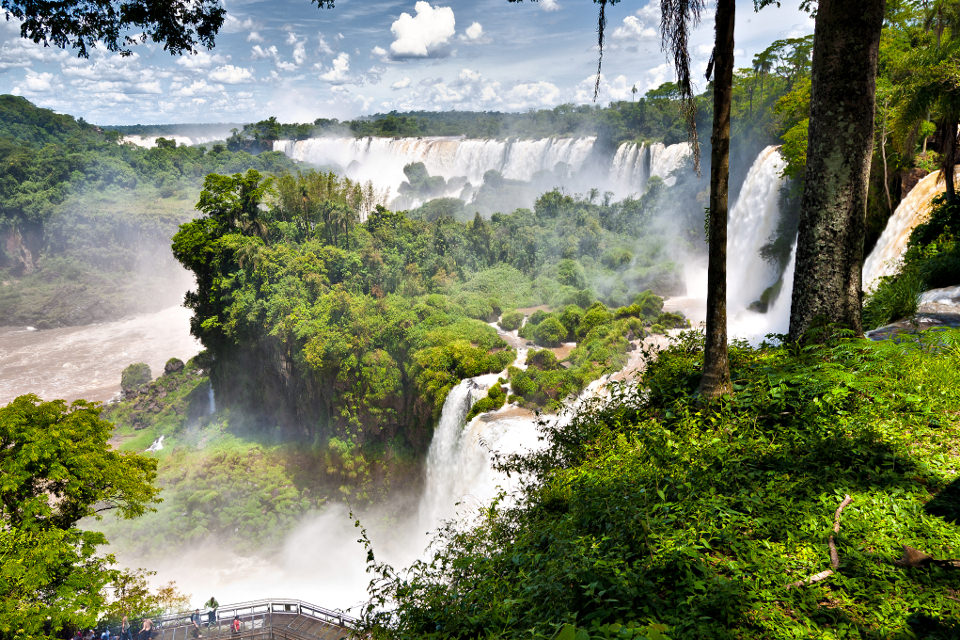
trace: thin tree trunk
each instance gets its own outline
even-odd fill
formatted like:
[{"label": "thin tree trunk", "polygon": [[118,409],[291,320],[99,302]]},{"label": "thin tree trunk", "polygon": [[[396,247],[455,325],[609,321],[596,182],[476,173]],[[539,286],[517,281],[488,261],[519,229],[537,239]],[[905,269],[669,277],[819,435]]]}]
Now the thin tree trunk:
[{"label": "thin tree trunk", "polygon": [[877,58],[885,0],[819,0],[814,39],[808,154],[800,215],[795,275],[789,335],[792,340],[818,339],[806,333],[813,327],[830,324],[862,333],[861,309],[862,305],[861,277],[868,177],[872,152]]},{"label": "thin tree trunk", "polygon": [[945,193],[946,197],[949,202],[955,202],[957,198],[954,180],[954,166],[956,162],[957,142],[958,122],[956,117],[946,117],[941,120],[942,139],[941,170],[945,185]]},{"label": "thin tree trunk", "polygon": [[888,205],[888,211],[893,214],[892,201],[889,185],[888,166],[886,148],[886,144],[888,135],[887,128],[889,98],[884,100],[883,113],[881,132],[881,155],[883,163],[883,176],[885,193]]},{"label": "thin tree trunk", "polygon": [[716,35],[714,54],[714,113],[711,143],[711,167],[708,282],[704,368],[699,389],[701,395],[710,400],[732,391],[728,359],[726,303],[727,294],[726,271],[730,128],[734,50],[735,0],[718,0],[716,12]]}]

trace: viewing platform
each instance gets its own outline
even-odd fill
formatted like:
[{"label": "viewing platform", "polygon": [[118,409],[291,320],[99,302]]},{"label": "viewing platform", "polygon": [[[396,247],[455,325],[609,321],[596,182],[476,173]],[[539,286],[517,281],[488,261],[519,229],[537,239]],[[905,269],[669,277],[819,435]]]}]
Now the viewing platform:
[{"label": "viewing platform", "polygon": [[[200,639],[258,640],[339,640],[353,636],[358,620],[339,611],[330,610],[298,600],[271,599],[222,606],[217,609],[214,623],[208,626],[208,610],[201,609]],[[191,618],[192,610],[180,613],[165,615],[154,620],[153,640],[192,640],[197,637]],[[240,622],[240,631],[234,631],[232,627],[235,616]]]}]

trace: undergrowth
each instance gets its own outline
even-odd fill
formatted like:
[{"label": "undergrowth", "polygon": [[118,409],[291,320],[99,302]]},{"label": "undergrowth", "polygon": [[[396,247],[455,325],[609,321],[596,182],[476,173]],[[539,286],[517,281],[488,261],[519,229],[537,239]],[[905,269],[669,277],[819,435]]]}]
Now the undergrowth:
[{"label": "undergrowth", "polygon": [[[954,638],[960,636],[960,571],[934,566],[909,569],[896,564],[905,544],[942,559],[960,558],[958,451],[960,444],[960,331],[928,332],[911,342],[845,340],[831,346],[732,346],[730,355],[735,392],[720,401],[704,406],[695,395],[703,342],[689,334],[659,356],[638,387],[621,387],[610,402],[585,408],[566,425],[544,430],[549,445],[538,454],[504,461],[505,467],[528,478],[518,501],[484,509],[475,528],[444,528],[437,557],[402,574],[375,563],[374,601],[364,620],[373,637],[410,638],[812,638]],[[836,540],[840,569],[826,580],[794,589],[787,586],[831,567],[827,544],[836,510],[846,494],[854,500],[843,512]]]}]

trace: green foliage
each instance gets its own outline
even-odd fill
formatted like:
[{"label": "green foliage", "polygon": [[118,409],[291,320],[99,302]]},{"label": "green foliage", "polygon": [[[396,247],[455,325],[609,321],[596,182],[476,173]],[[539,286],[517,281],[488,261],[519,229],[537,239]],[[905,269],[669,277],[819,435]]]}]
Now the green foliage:
[{"label": "green foliage", "polygon": [[[368,461],[368,452],[391,441],[416,451],[426,447],[431,427],[450,388],[464,378],[504,370],[515,356],[490,325],[507,309],[573,301],[592,302],[583,266],[576,259],[557,259],[562,247],[582,233],[596,243],[596,253],[627,242],[616,221],[645,214],[643,207],[593,203],[551,191],[543,197],[538,210],[552,209],[547,218],[525,209],[462,223],[445,216],[429,222],[374,206],[361,186],[328,173],[311,172],[280,176],[272,184],[255,171],[230,176],[208,175],[198,206],[204,216],[183,225],[173,240],[174,255],[197,276],[198,290],[187,295],[187,303],[195,312],[192,329],[212,355],[211,379],[221,402],[279,426],[281,430],[322,443],[336,437]],[[539,343],[555,345],[613,319],[603,305],[593,306],[584,326],[576,306],[540,324],[536,313],[522,333],[535,332]],[[621,334],[619,339],[601,339],[578,366],[577,372],[554,385],[562,399],[620,359],[627,343]],[[659,250],[638,250],[631,263],[652,270],[661,265]],[[516,312],[504,314],[503,327],[519,326],[523,316]],[[346,474],[344,483],[366,483],[368,473]],[[407,167],[410,180],[426,180],[419,167]],[[594,263],[591,269],[599,277],[609,277],[610,272]],[[361,211],[370,210],[366,223],[359,223]],[[639,243],[641,247],[658,244],[651,238]],[[555,274],[567,283],[558,286]]]},{"label": "green foliage", "polygon": [[102,534],[81,529],[76,525],[83,518],[101,518],[103,513],[112,509],[122,518],[135,518],[157,503],[157,490],[151,484],[157,474],[155,462],[139,455],[114,451],[107,442],[113,426],[101,418],[99,405],[78,401],[68,406],[64,401],[43,402],[34,395],[20,396],[0,410],[0,555],[3,559],[0,575],[0,639],[57,637],[72,625],[92,626],[105,604],[103,588],[119,575],[111,567],[113,557],[97,555],[97,549],[107,541]]},{"label": "green foliage", "polygon": [[139,363],[134,363],[128,366],[122,371],[121,378],[121,388],[125,394],[129,394],[135,391],[142,385],[149,383],[152,378],[152,374],[149,365],[140,361]]},{"label": "green foliage", "polygon": [[[473,530],[446,530],[438,556],[400,576],[387,572],[375,595],[394,604],[389,617],[374,605],[367,613],[368,631],[376,637],[597,637],[742,638],[953,637],[959,607],[950,595],[958,585],[954,570],[933,566],[913,570],[895,565],[905,543],[941,558],[955,558],[960,540],[953,500],[957,464],[949,451],[960,439],[960,426],[954,409],[960,398],[960,332],[927,333],[913,343],[842,341],[830,347],[731,347],[731,366],[736,393],[706,406],[696,396],[703,342],[688,335],[651,365],[640,388],[620,388],[611,402],[586,406],[571,422],[544,429],[549,444],[543,451],[507,464],[510,470],[530,477],[515,506],[493,505]],[[787,585],[830,567],[827,540],[844,493],[854,500],[843,512],[835,539],[841,568],[825,581],[793,589]]]},{"label": "green foliage", "polygon": [[524,314],[518,311],[512,311],[503,313],[498,323],[501,328],[506,331],[514,331],[519,329],[523,322]]},{"label": "green foliage", "polygon": [[268,152],[259,156],[175,145],[147,149],[119,143],[118,135],[35,106],[21,98],[0,95],[0,275],[7,284],[0,289],[0,301],[7,323],[44,327],[100,321],[137,310],[153,310],[178,303],[179,289],[170,286],[171,274],[178,267],[169,255],[169,240],[179,224],[193,217],[191,199],[204,175],[213,171],[241,171],[251,167],[268,173],[290,168],[295,164],[280,153]]},{"label": "green foliage", "polygon": [[567,329],[558,318],[551,316],[535,326],[534,333],[534,338],[538,345],[553,347],[559,346],[567,337]]},{"label": "green foliage", "polygon": [[469,422],[474,416],[484,413],[496,410],[502,407],[506,401],[506,393],[501,384],[498,382],[490,387],[486,396],[475,402],[468,413],[466,420]]}]

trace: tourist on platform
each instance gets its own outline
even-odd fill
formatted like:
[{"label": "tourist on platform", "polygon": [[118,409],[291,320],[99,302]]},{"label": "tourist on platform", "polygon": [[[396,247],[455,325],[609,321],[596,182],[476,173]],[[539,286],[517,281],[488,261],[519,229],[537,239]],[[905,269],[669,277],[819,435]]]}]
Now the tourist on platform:
[{"label": "tourist on platform", "polygon": [[211,598],[203,605],[211,610],[208,613],[208,621],[207,626],[209,627],[215,624],[217,618],[216,616],[216,612],[219,606],[219,604],[215,598],[216,597],[211,596]]}]

